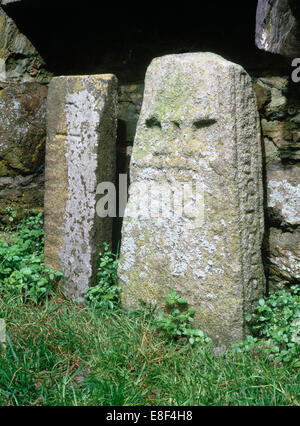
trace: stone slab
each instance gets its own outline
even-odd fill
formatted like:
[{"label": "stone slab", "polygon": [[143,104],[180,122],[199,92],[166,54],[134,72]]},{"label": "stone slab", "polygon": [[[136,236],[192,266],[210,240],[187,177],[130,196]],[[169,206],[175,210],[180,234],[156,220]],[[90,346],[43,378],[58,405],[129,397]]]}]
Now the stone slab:
[{"label": "stone slab", "polygon": [[298,0],[258,0],[256,20],[256,44],[258,48],[269,52],[283,55],[291,58],[300,57],[300,6]]},{"label": "stone slab", "polygon": [[[143,103],[136,134],[131,162],[131,186],[123,223],[120,264],[118,273],[122,292],[122,304],[128,310],[137,308],[141,301],[162,307],[162,298],[173,288],[184,297],[195,311],[195,324],[204,330],[218,343],[225,344],[242,339],[246,332],[245,317],[265,291],[265,280],[261,256],[261,251],[264,229],[261,144],[259,120],[256,101],[250,78],[242,67],[211,53],[191,53],[179,55],[170,55],[154,59],[147,70]],[[194,209],[187,208],[182,216],[177,214],[176,189],[190,183],[204,190],[204,200],[200,196]],[[153,217],[149,204],[158,200],[160,188],[164,194],[170,187],[173,198],[167,217]],[[147,185],[153,185],[154,201],[147,191]],[[190,200],[195,202],[196,193]]]},{"label": "stone slab", "polygon": [[102,75],[58,77],[52,79],[49,89],[47,116],[47,130],[45,184],[45,261],[47,266],[62,271],[67,279],[62,288],[65,294],[75,301],[83,301],[86,288],[94,284],[96,279],[96,263],[99,253],[103,248],[103,242],[112,243],[112,218],[99,218],[96,212],[97,197],[96,190],[99,183],[106,181],[115,182],[117,108],[117,80],[114,75]]}]

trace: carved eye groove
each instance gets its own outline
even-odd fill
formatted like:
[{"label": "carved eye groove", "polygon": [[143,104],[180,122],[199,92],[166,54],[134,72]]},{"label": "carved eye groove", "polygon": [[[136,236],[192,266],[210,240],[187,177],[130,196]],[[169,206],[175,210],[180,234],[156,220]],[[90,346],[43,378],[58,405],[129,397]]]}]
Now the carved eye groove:
[{"label": "carved eye groove", "polygon": [[176,121],[172,121],[172,123],[176,126],[174,127],[180,128],[180,123]]},{"label": "carved eye groove", "polygon": [[196,127],[198,129],[208,127],[216,123],[217,121],[214,119],[205,119],[201,120],[198,120],[193,123],[194,127]]},{"label": "carved eye groove", "polygon": [[162,127],[160,122],[156,117],[152,117],[148,119],[146,119],[145,123],[148,128],[160,127],[159,128],[161,129]]}]

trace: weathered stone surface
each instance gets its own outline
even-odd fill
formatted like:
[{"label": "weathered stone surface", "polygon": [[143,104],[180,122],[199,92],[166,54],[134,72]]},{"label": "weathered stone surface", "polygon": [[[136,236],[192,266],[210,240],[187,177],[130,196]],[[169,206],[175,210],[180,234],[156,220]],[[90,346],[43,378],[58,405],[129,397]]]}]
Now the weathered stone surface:
[{"label": "weathered stone surface", "polygon": [[41,83],[46,83],[50,81],[51,74],[46,71],[44,67],[45,64],[38,52],[26,36],[21,33],[14,22],[4,11],[0,6],[0,82],[24,82],[37,81]]},{"label": "weathered stone surface", "polygon": [[279,163],[273,163],[268,169],[268,207],[270,211],[269,214],[272,219],[274,226],[274,219],[279,226],[300,226],[300,164],[292,166],[293,165],[283,165]]},{"label": "weathered stone surface", "polygon": [[126,85],[121,85],[119,88],[119,92],[118,101],[119,105],[118,114],[118,119],[125,123],[125,133],[124,138],[126,142],[133,142],[135,135],[136,128],[142,103],[143,98],[144,84],[140,82]]},{"label": "weathered stone surface", "polygon": [[298,162],[300,158],[300,106],[294,88],[289,88],[289,76],[268,76],[255,78],[256,93],[261,99],[260,115],[262,127],[266,176],[267,198],[266,233],[269,237],[266,242],[267,255],[265,260],[268,273],[269,286],[274,289],[299,283],[300,231],[300,168]]},{"label": "weathered stone surface", "polygon": [[297,283],[300,284],[300,166],[297,162],[295,165],[285,165],[279,162],[275,162],[268,167],[267,179],[268,205],[268,218],[271,226],[269,232],[269,254],[268,258],[269,266],[269,282],[271,287],[276,288]]},{"label": "weathered stone surface", "polygon": [[300,146],[299,142],[295,136],[299,128],[299,125],[291,121],[267,121],[266,119],[262,119],[261,123],[262,125],[262,131],[264,136],[267,137],[273,141],[277,147],[281,158],[287,158],[295,160],[299,159],[299,152]]},{"label": "weathered stone surface", "polygon": [[270,102],[271,97],[271,93],[270,89],[258,84],[254,81],[253,84],[254,91],[256,95],[257,101],[258,110],[261,111],[264,107],[269,100]]},{"label": "weathered stone surface", "polygon": [[266,51],[279,54],[293,58],[300,56],[300,10],[298,0],[258,0],[256,23],[256,43],[257,47]]},{"label": "weathered stone surface", "polygon": [[45,257],[46,265],[62,271],[68,279],[62,290],[72,299],[82,301],[87,287],[96,282],[96,261],[105,241],[111,242],[112,234],[112,218],[99,218],[96,213],[96,189],[98,184],[105,181],[115,182],[115,165],[117,105],[117,81],[114,75],[104,75],[60,77],[53,79],[50,84],[48,102],[48,131],[46,153],[45,223]]},{"label": "weathered stone surface", "polygon": [[286,160],[297,161],[300,159],[300,106],[299,102],[295,96],[294,90],[289,90],[289,80],[288,76],[276,76],[272,75],[253,79],[255,93],[256,93],[260,114],[262,131],[264,138],[266,161],[267,165],[273,162],[288,161]]},{"label": "weathered stone surface", "polygon": [[118,96],[118,127],[117,150],[118,172],[128,174],[133,142],[140,111],[142,103],[144,87],[143,82],[138,82],[136,83],[119,85]]},{"label": "weathered stone surface", "polygon": [[277,289],[281,287],[288,286],[296,284],[300,284],[300,231],[299,229],[292,232],[271,227],[270,232],[270,248],[269,259],[270,263],[269,272],[269,279],[270,287]]},{"label": "weathered stone surface", "polygon": [[0,177],[33,174],[44,162],[46,131],[46,113],[47,87],[36,83],[25,83],[12,85],[0,91],[0,115],[1,119],[0,136]]},{"label": "weathered stone surface", "polygon": [[26,214],[28,210],[34,209],[38,211],[42,211],[44,202],[44,174],[42,173],[32,175],[11,177],[0,177],[0,222],[2,223],[9,224],[6,208],[8,206],[16,211],[16,220],[23,218]]},{"label": "weathered stone surface", "polygon": [[265,76],[258,78],[258,83],[264,86],[265,87],[269,87],[270,89],[274,89],[274,88],[285,93],[288,87],[289,80],[289,76],[267,75],[269,76]]},{"label": "weathered stone surface", "polygon": [[289,80],[288,77],[268,76],[254,79],[254,89],[257,96],[259,110],[265,107],[262,113],[265,118],[272,120],[280,120],[285,118],[288,114],[288,101],[286,97],[288,90],[288,84]]},{"label": "weathered stone surface", "polygon": [[[147,71],[143,105],[138,124],[131,163],[131,181],[132,185],[123,223],[119,278],[122,289],[122,301],[125,308],[130,309],[138,307],[140,301],[160,305],[171,287],[187,299],[190,306],[196,310],[195,323],[212,336],[217,343],[226,343],[242,339],[245,332],[245,315],[252,310],[253,304],[264,292],[265,280],[262,266],[261,249],[263,234],[263,203],[259,120],[255,98],[249,76],[241,67],[210,53],[177,54],[154,59]],[[185,210],[183,215],[177,215],[174,194],[179,184],[192,183],[205,187],[204,223],[199,222],[200,203],[195,217]],[[169,184],[174,192],[169,215],[165,217],[152,217],[147,208],[145,194],[139,194],[136,190],[140,184],[152,184],[155,189],[165,188]]]}]

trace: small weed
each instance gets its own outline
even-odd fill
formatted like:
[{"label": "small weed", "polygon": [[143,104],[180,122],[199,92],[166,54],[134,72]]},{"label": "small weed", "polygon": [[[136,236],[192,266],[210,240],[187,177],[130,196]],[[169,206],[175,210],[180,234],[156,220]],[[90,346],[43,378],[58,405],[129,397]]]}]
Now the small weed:
[{"label": "small weed", "polygon": [[119,289],[117,281],[117,272],[118,262],[117,255],[111,252],[107,243],[104,243],[104,251],[99,257],[99,263],[97,277],[98,284],[87,289],[86,297],[87,303],[97,309],[106,309],[113,310],[119,307]]},{"label": "small weed", "polygon": [[192,345],[196,343],[211,343],[211,340],[202,330],[192,327],[193,319],[195,312],[194,310],[188,310],[188,305],[186,300],[176,293],[176,291],[171,288],[169,291],[169,296],[163,299],[166,303],[165,312],[160,312],[158,317],[157,324],[158,329],[162,331],[165,336],[173,340],[183,339],[187,339],[190,344]]}]

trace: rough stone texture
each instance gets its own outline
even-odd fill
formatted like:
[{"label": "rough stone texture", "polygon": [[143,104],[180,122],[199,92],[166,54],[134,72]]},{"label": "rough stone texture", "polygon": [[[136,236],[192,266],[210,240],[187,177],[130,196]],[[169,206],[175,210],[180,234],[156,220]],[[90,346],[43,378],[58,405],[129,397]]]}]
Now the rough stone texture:
[{"label": "rough stone texture", "polygon": [[43,83],[48,83],[52,75],[46,71],[44,67],[45,64],[38,52],[32,44],[18,29],[14,22],[4,11],[0,6],[0,82],[20,82],[37,81]]},{"label": "rough stone texture", "polygon": [[1,119],[0,136],[0,177],[33,174],[40,166],[44,164],[44,160],[46,133],[46,103],[48,90],[46,86],[41,85],[37,83],[26,83],[12,85],[0,91],[0,115]]},{"label": "rough stone texture", "polygon": [[282,165],[279,163],[272,163],[268,169],[268,202],[269,214],[272,220],[273,224],[276,223],[282,227],[300,226],[300,164],[292,166],[293,165]]},{"label": "rough stone texture", "polygon": [[285,165],[279,162],[274,162],[269,165],[267,174],[268,211],[268,216],[270,229],[269,246],[269,283],[271,288],[276,288],[285,286],[289,286],[296,283],[300,284],[300,164],[289,165]]},{"label": "rough stone texture", "polygon": [[0,222],[8,225],[8,216],[5,208],[8,206],[17,212],[17,219],[22,219],[26,214],[26,210],[35,209],[42,212],[44,201],[44,173],[42,172],[31,175],[12,177],[0,177]]},{"label": "rough stone texture", "polygon": [[45,261],[47,266],[63,271],[68,279],[63,286],[64,293],[74,300],[83,301],[86,288],[96,282],[96,261],[105,241],[111,242],[112,234],[112,218],[100,219],[96,213],[96,189],[98,184],[104,181],[115,182],[117,99],[117,81],[114,75],[104,75],[60,77],[53,79],[50,84],[48,102],[48,132],[46,152],[45,224]]},{"label": "rough stone texture", "polygon": [[[267,153],[275,152],[274,149],[277,151],[277,157],[279,160],[292,161],[296,161],[300,160],[300,101],[295,86],[289,87],[290,81],[288,76],[269,76],[254,79],[254,85],[255,91],[258,97],[258,103],[261,104],[260,112],[262,128],[262,132],[267,145],[270,145],[266,149],[267,159],[267,163],[271,163]],[[270,147],[272,142],[274,148]]]},{"label": "rough stone texture", "polygon": [[[263,100],[260,111],[264,145],[267,195],[267,219],[266,226],[268,235],[266,265],[268,272],[268,279],[270,288],[279,288],[297,283],[300,284],[299,270],[300,248],[300,139],[300,103],[294,86],[289,89],[289,76],[268,76],[255,79],[254,85],[257,96]],[[268,96],[263,96],[261,89],[268,92]],[[276,96],[274,101],[274,92]]]},{"label": "rough stone texture", "polygon": [[117,146],[118,156],[118,173],[128,173],[130,160],[132,152],[132,147],[135,135],[136,128],[141,108],[143,97],[144,83],[138,82],[136,83],[119,85],[118,96],[118,142]]},{"label": "rough stone texture", "polygon": [[[254,79],[254,87],[260,107],[260,112],[262,131],[266,145],[266,156],[267,163],[271,163],[268,154],[269,151],[273,157],[274,152],[277,151],[277,159],[288,161],[296,161],[300,160],[300,103],[299,98],[295,93],[295,87],[289,88],[289,77],[268,76]],[[274,144],[272,149],[270,143]]]},{"label": "rough stone texture", "polygon": [[300,8],[298,0],[259,0],[257,8],[256,27],[256,43],[257,47],[266,51],[279,54],[293,58],[300,56]]},{"label": "rough stone texture", "polygon": [[133,141],[135,136],[136,128],[141,108],[143,98],[144,84],[140,82],[130,84],[126,85],[121,85],[119,89],[118,100],[119,105],[118,114],[118,119],[125,123],[125,141]]},{"label": "rough stone texture", "polygon": [[[172,55],[154,59],[147,71],[143,105],[138,124],[131,163],[131,180],[132,186],[123,224],[119,278],[122,289],[122,301],[125,308],[132,309],[138,307],[140,301],[159,305],[171,287],[187,299],[190,306],[196,310],[195,323],[212,336],[216,342],[224,344],[242,339],[245,333],[245,315],[252,310],[253,304],[264,293],[265,283],[261,257],[261,247],[263,235],[263,202],[259,121],[256,102],[249,76],[240,66],[231,63],[216,55],[207,53]],[[141,182],[155,185],[191,182],[205,185],[205,219],[203,224],[185,212],[184,216],[151,217],[145,212],[144,195],[136,193],[134,189]],[[132,213],[140,208],[140,217],[134,218]]]},{"label": "rough stone texture", "polygon": [[[296,274],[292,266],[296,266],[300,255],[299,248],[300,241],[297,223],[287,221],[282,209],[289,211],[300,211],[299,195],[296,191],[300,182],[299,172],[300,148],[299,140],[300,128],[300,104],[294,87],[289,89],[289,76],[267,74],[259,77],[253,77],[253,83],[261,119],[263,132],[264,158],[267,174],[266,181],[267,186],[270,181],[276,181],[271,186],[277,185],[279,190],[273,192],[272,201],[277,207],[269,205],[267,212],[267,225],[269,229],[270,237],[268,243],[267,269],[270,269],[269,285],[276,288],[300,281],[295,278]],[[138,117],[143,99],[142,95],[144,88],[143,82],[138,82],[133,84],[121,86],[119,90],[119,118],[122,123],[118,158],[122,163],[121,169],[122,173],[128,172],[133,140]],[[274,234],[278,237],[287,232],[285,238],[289,238],[296,243],[291,253],[290,267],[284,270],[280,269],[281,262],[275,268],[273,264],[274,252],[278,258],[279,253],[275,243]],[[286,190],[286,182],[288,182],[290,191]],[[276,194],[282,194],[279,199],[275,199]],[[267,201],[270,203],[270,196]]]},{"label": "rough stone texture", "polygon": [[[0,115],[1,119],[0,136],[0,221],[5,222],[7,218],[5,207],[9,206],[16,210],[19,218],[24,215],[26,209],[36,208],[40,210],[43,206],[44,177],[43,172],[46,132],[46,106],[47,88],[37,83],[48,83],[52,75],[44,69],[44,61],[30,41],[21,33],[12,19],[0,8]],[[13,2],[8,0],[0,2],[4,5]]]},{"label": "rough stone texture", "polygon": [[271,289],[276,289],[297,284],[299,285],[300,281],[300,229],[292,231],[270,227],[270,247],[269,260],[270,264],[269,273],[269,281]]}]

